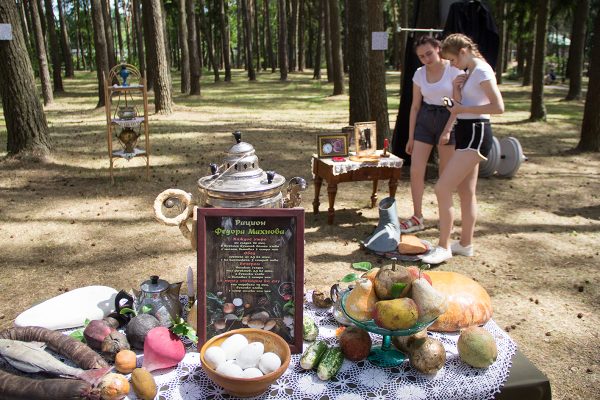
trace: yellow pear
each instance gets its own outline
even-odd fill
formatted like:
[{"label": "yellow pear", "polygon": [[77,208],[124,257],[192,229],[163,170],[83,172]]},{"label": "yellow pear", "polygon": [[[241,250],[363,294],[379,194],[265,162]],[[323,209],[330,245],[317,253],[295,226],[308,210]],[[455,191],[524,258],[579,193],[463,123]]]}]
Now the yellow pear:
[{"label": "yellow pear", "polygon": [[368,278],[362,278],[356,281],[356,287],[350,292],[346,298],[345,307],[347,314],[352,318],[359,321],[364,321],[372,319],[372,313],[375,308],[375,304],[378,300],[376,296],[373,284]]}]

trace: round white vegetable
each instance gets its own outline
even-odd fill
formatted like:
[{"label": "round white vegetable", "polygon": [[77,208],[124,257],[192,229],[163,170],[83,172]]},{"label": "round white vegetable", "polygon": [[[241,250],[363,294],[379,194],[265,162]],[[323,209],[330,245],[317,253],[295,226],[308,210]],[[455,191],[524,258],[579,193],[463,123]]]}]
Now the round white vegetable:
[{"label": "round white vegetable", "polygon": [[264,347],[263,343],[259,342],[253,342],[244,347],[240,350],[236,359],[236,363],[243,369],[245,369],[258,366],[259,359],[263,355],[264,351]]},{"label": "round white vegetable", "polygon": [[259,363],[259,368],[265,375],[274,371],[278,369],[281,365],[281,360],[278,355],[272,352],[268,352],[263,354],[260,358]]},{"label": "round white vegetable", "polygon": [[254,378],[263,376],[263,374],[261,370],[257,368],[248,368],[243,371],[243,377],[246,378]]},{"label": "round white vegetable", "polygon": [[248,341],[246,337],[240,334],[234,334],[226,339],[220,346],[224,351],[226,355],[227,360],[235,359],[241,349],[248,345]]},{"label": "round white vegetable", "polygon": [[212,346],[207,349],[204,356],[204,359],[209,367],[216,369],[222,363],[226,361],[226,356],[225,352],[221,347],[217,346]]},{"label": "round white vegetable", "polygon": [[243,371],[237,364],[225,362],[220,364],[216,370],[217,373],[227,376],[237,378],[242,378],[243,376]]}]

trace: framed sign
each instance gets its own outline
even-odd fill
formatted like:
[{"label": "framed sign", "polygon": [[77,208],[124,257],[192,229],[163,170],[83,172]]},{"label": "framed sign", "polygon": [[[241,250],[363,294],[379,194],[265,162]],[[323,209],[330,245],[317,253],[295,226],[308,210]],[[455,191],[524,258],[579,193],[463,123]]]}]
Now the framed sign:
[{"label": "framed sign", "polygon": [[317,134],[317,143],[318,155],[320,158],[322,157],[347,156],[349,147],[347,135],[343,134]]},{"label": "framed sign", "polygon": [[356,152],[357,156],[375,154],[377,147],[376,121],[372,121],[370,122],[356,122],[354,125],[354,135],[355,139],[354,141],[356,148]]},{"label": "framed sign", "polygon": [[262,208],[197,208],[198,264],[197,294],[198,308],[198,332],[199,346],[213,336],[238,328],[255,328],[269,330],[278,334],[285,339],[293,353],[302,353],[304,262],[304,209]]}]

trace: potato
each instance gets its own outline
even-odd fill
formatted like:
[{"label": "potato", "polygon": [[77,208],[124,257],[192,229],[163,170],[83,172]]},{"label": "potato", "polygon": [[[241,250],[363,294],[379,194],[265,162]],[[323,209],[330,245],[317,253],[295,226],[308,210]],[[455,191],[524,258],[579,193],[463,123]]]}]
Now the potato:
[{"label": "potato", "polygon": [[435,374],[445,365],[446,355],[444,347],[441,342],[428,336],[427,338],[415,340],[414,344],[410,346],[409,360],[412,367],[425,374]]}]

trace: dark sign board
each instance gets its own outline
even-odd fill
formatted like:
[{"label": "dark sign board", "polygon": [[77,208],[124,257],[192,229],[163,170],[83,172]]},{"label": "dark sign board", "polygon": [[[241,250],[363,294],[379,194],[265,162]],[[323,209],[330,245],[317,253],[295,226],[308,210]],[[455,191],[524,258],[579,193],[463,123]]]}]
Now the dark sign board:
[{"label": "dark sign board", "polygon": [[303,294],[304,274],[304,209],[260,208],[197,208],[198,258],[198,330],[199,346],[212,337],[230,330],[242,328],[266,329],[278,334],[288,342],[292,353],[300,353],[302,349]]}]

